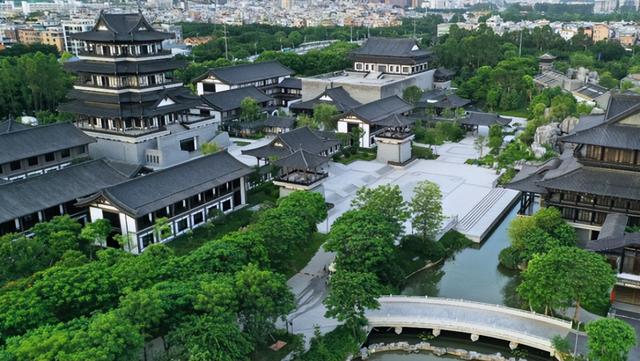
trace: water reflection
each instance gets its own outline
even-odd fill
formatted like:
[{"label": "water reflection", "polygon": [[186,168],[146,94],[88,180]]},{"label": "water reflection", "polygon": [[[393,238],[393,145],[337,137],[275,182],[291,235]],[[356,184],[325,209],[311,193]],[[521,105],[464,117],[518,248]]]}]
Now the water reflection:
[{"label": "water reflection", "polygon": [[[435,296],[470,300],[513,307],[521,307],[521,302],[516,293],[516,289],[520,282],[519,272],[500,267],[498,257],[501,250],[509,246],[507,228],[511,220],[517,216],[517,209],[513,208],[496,228],[491,236],[481,245],[463,250],[448,260],[442,265],[432,269],[426,270],[407,279],[402,295]],[[443,356],[439,357],[428,353],[413,354],[399,353],[377,354],[369,360],[382,361],[431,361],[458,360],[450,356]],[[472,343],[456,341],[451,346],[468,346]],[[506,349],[494,347],[491,353]],[[398,341],[397,335],[386,342]],[[479,346],[476,342],[475,347]]]},{"label": "water reflection", "polygon": [[520,305],[515,290],[519,282],[518,272],[499,266],[498,256],[501,250],[508,246],[507,227],[511,220],[516,217],[517,209],[514,208],[503,220],[493,233],[481,246],[465,249],[439,267],[424,271],[409,278],[402,293],[406,295],[426,296],[435,296],[451,298],[460,298],[494,304],[501,304],[516,307]]}]

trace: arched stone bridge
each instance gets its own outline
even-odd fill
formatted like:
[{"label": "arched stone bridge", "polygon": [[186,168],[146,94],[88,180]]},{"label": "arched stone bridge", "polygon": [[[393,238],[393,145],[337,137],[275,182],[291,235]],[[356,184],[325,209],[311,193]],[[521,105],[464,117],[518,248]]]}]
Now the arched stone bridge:
[{"label": "arched stone bridge", "polygon": [[555,318],[518,309],[470,301],[431,297],[391,296],[379,298],[380,308],[377,310],[368,310],[366,314],[370,328],[378,327],[395,327],[397,333],[402,333],[402,327],[432,329],[436,336],[442,331],[451,331],[469,334],[473,342],[483,336],[508,341],[512,349],[521,344],[554,354],[552,342],[553,337],[558,335],[564,338],[574,337],[570,322]]}]

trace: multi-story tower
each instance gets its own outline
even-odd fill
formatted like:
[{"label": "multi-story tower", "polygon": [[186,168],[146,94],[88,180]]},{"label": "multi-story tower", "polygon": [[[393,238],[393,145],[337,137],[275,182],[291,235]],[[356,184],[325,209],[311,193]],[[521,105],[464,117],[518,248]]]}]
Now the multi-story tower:
[{"label": "multi-story tower", "polygon": [[172,76],[174,69],[184,66],[183,62],[173,59],[172,55],[162,47],[163,40],[171,38],[173,34],[155,30],[140,14],[107,14],[101,13],[95,27],[90,31],[72,34],[71,38],[85,42],[84,52],[79,53],[79,60],[65,63],[65,68],[77,74],[77,81],[70,95],[74,100],[61,106],[59,110],[76,114],[76,125],[98,141],[90,147],[90,154],[95,157],[105,156],[115,160],[148,166],[152,168],[163,168],[199,155],[199,145],[208,142],[214,137],[216,128],[211,119],[189,114],[189,109],[200,105],[200,100]]}]

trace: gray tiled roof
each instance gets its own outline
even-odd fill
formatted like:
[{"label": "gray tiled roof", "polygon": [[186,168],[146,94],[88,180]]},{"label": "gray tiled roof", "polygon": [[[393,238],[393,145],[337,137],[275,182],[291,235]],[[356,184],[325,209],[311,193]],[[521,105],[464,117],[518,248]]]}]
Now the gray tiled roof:
[{"label": "gray tiled roof", "polygon": [[354,108],[347,113],[351,115],[354,115],[359,119],[366,123],[375,123],[381,120],[386,119],[390,116],[396,114],[401,114],[410,111],[414,107],[399,97],[394,95],[389,97],[377,100]]},{"label": "gray tiled roof", "polygon": [[640,130],[637,126],[620,124],[619,121],[624,119],[629,116],[640,113],[640,95],[622,94],[612,94],[603,121],[595,117],[586,120],[590,123],[586,126],[578,126],[568,135],[561,138],[562,141],[570,143],[606,146],[625,149],[640,149]]},{"label": "gray tiled roof", "polygon": [[269,116],[264,122],[264,127],[275,127],[285,129],[290,129],[294,126],[296,121],[295,117],[281,116]]},{"label": "gray tiled roof", "polygon": [[376,124],[381,126],[388,127],[405,127],[413,124],[416,122],[416,118],[408,117],[396,114],[394,114],[386,118],[378,121],[377,120]]},{"label": "gray tiled roof", "polygon": [[330,160],[326,157],[320,156],[309,152],[303,149],[298,149],[298,150],[288,155],[281,158],[274,162],[277,166],[299,169],[313,169],[327,163]]},{"label": "gray tiled roof", "polygon": [[0,121],[0,134],[7,133],[14,131],[30,128],[28,125],[17,122],[13,119],[6,119],[8,120]]},{"label": "gray tiled roof", "polygon": [[163,72],[185,67],[186,61],[175,59],[164,59],[160,60],[148,60],[143,62],[137,61],[100,62],[84,60],[73,61],[64,63],[65,69],[72,72],[79,73],[110,74],[123,74],[154,73]]},{"label": "gray tiled roof", "polygon": [[[115,118],[136,117],[147,117],[185,110],[201,104],[202,102],[201,98],[193,95],[185,88],[171,88],[164,91],[160,91],[137,94],[133,93],[125,93],[118,95],[108,95],[91,92],[75,91],[69,94],[76,98],[75,100],[62,104],[58,107],[60,111],[99,117],[111,117]],[[174,104],[156,108],[157,102],[165,97],[169,97],[176,102]]]},{"label": "gray tiled roof", "polygon": [[261,80],[293,75],[294,71],[275,60],[271,61],[259,62],[226,67],[209,69],[207,72],[194,79],[193,82],[198,82],[210,76],[214,76],[221,81],[228,84],[238,85],[257,81]]},{"label": "gray tiled roof", "polygon": [[252,98],[259,103],[267,102],[272,100],[272,98],[253,86],[249,86],[204,95],[201,97],[204,101],[215,109],[221,111],[227,111],[240,108],[241,102],[247,97]]},{"label": "gray tiled roof", "polygon": [[[308,152],[318,155],[334,146],[339,144],[339,140],[329,138],[316,133],[307,127],[301,127],[285,133],[278,134],[274,140],[268,144],[261,147],[241,151],[243,154],[261,158],[268,158],[272,156],[280,158],[284,157],[300,149],[303,149]],[[283,146],[277,146],[278,143],[282,143]]]},{"label": "gray tiled roof", "polygon": [[590,167],[579,167],[571,171],[550,179],[544,179],[536,184],[546,188],[577,192],[585,192],[596,195],[616,197],[625,199],[640,200],[640,176],[637,172]]},{"label": "gray tiled roof", "polygon": [[[293,103],[290,107],[291,109],[312,110],[319,104],[329,104],[334,105],[339,112],[345,112],[362,104],[356,100],[341,86],[333,88],[327,88],[324,92],[312,99],[307,101]],[[323,100],[324,96],[329,98],[332,100]]]},{"label": "gray tiled roof", "polygon": [[26,215],[97,193],[102,189],[127,180],[127,175],[122,173],[108,161],[99,159],[65,167],[61,170],[0,185],[0,222],[8,221]]},{"label": "gray tiled roof", "polygon": [[427,59],[431,52],[421,49],[413,50],[414,47],[418,46],[417,40],[406,38],[393,38],[371,37],[364,43],[362,47],[351,52],[351,57],[355,59],[392,58],[402,62],[402,58],[410,61],[405,63],[413,63],[417,60]]},{"label": "gray tiled roof", "polygon": [[580,117],[578,122],[574,128],[572,129],[571,133],[575,133],[581,131],[592,128],[596,126],[600,125],[605,122],[604,114],[596,114],[592,115],[588,115]]},{"label": "gray tiled roof", "polygon": [[537,166],[531,165],[525,165],[507,185],[505,185],[505,188],[526,192],[530,192],[540,194],[545,194],[547,193],[546,189],[537,184],[544,176],[547,171],[557,168],[561,162],[561,160],[557,158],[553,158]]},{"label": "gray tiled roof", "polygon": [[593,84],[585,84],[585,85],[574,91],[582,95],[591,99],[594,99],[603,95],[608,92],[610,90],[606,88],[599,85]]},{"label": "gray tiled roof", "polygon": [[471,125],[490,126],[496,124],[502,125],[506,125],[510,123],[512,119],[508,118],[502,117],[497,114],[493,113],[489,113],[477,112],[470,111],[460,122],[462,124]]},{"label": "gray tiled roof", "polygon": [[[93,30],[86,32],[72,34],[71,38],[85,41],[104,42],[144,41],[158,41],[173,38],[173,34],[157,31],[148,23],[140,13],[114,14],[101,13],[97,23]],[[107,30],[99,30],[97,25],[104,25]]]},{"label": "gray tiled roof", "polygon": [[298,78],[292,77],[288,77],[278,84],[278,87],[282,88],[295,89],[302,89],[302,80]]},{"label": "gray tiled roof", "polygon": [[0,134],[0,164],[44,154],[87,144],[95,142],[95,140],[85,134],[70,123],[54,123],[54,124],[32,127]]},{"label": "gray tiled roof", "polygon": [[170,205],[174,203],[228,182],[250,174],[253,170],[236,159],[225,151],[216,153],[185,162],[172,167],[157,171],[105,189],[100,194],[123,211],[133,216],[141,216]]}]

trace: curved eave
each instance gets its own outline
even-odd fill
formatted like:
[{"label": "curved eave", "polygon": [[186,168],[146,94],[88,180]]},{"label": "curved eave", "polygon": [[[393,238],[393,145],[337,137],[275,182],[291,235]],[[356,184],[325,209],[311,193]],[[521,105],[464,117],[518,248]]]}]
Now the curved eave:
[{"label": "curved eave", "polygon": [[175,38],[175,35],[171,33],[159,32],[156,31],[152,32],[138,32],[130,34],[115,34],[109,31],[91,31],[87,32],[83,32],[70,35],[70,39],[92,42],[116,43],[139,42],[156,41],[160,42],[161,41]]}]

